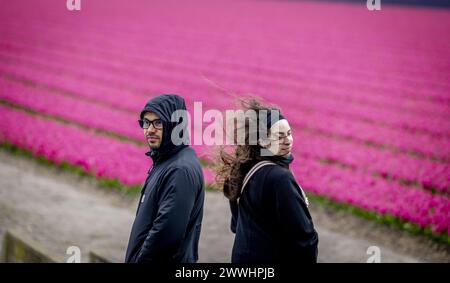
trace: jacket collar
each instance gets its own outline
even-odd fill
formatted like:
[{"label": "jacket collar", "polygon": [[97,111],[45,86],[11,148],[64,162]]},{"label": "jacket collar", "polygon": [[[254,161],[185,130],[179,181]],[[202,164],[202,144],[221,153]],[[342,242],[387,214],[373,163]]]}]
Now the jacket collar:
[{"label": "jacket collar", "polygon": [[151,158],[152,158],[154,164],[157,164],[162,162],[165,160],[181,151],[183,149],[189,146],[187,145],[180,145],[173,148],[169,151],[158,151],[157,149],[151,150],[145,153],[145,155],[150,157]]}]

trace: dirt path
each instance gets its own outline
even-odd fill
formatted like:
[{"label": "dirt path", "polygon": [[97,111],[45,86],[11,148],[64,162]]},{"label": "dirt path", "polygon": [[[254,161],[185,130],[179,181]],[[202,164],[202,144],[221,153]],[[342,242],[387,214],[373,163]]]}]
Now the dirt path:
[{"label": "dirt path", "polygon": [[[54,257],[64,262],[67,257],[66,250],[68,246],[77,246],[81,249],[82,261],[88,261],[88,252],[92,250],[115,261],[122,262],[135,211],[137,199],[122,196],[115,192],[99,187],[95,180],[80,177],[52,168],[45,167],[26,157],[17,157],[0,150],[0,234],[2,241],[4,233],[7,229],[13,229],[38,243]],[[370,255],[366,253],[369,246],[377,246],[381,249],[381,262],[406,262],[437,261],[450,262],[448,246],[439,245],[423,237],[412,236],[404,232],[363,220],[354,216],[312,205],[311,211],[320,237],[319,262],[366,262]],[[206,197],[204,218],[199,250],[200,262],[229,262],[233,236],[229,229],[229,213],[227,201],[220,193],[208,192]]]}]

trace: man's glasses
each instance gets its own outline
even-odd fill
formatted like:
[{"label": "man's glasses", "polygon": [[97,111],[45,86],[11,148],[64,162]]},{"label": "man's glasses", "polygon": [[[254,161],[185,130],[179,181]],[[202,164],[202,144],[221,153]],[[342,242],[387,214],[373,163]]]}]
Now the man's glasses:
[{"label": "man's glasses", "polygon": [[149,120],[144,118],[145,119],[139,120],[138,120],[140,127],[144,129],[148,129],[151,124],[152,124],[155,129],[162,129],[163,127],[163,121],[160,119],[156,119],[152,121]]}]

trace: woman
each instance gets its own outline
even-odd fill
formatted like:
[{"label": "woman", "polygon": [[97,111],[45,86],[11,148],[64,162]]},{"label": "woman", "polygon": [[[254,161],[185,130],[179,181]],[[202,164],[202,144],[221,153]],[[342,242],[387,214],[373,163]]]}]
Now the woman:
[{"label": "woman", "polygon": [[[278,109],[266,107],[254,100],[243,103],[244,111],[252,110],[257,113],[256,117],[257,127],[252,119],[246,119],[243,123],[245,130],[245,144],[237,145],[232,153],[224,148],[220,151],[217,175],[217,181],[223,185],[223,193],[229,200],[232,214],[231,229],[235,236],[232,257],[232,263],[268,263],[317,262],[317,256],[318,236],[315,230],[308,208],[308,201],[303,191],[296,181],[289,167],[294,158],[291,152],[293,142],[292,131],[287,120],[283,117]],[[257,143],[251,143],[250,138],[255,135],[256,130]],[[263,119],[261,113],[267,113],[267,119]]]}]

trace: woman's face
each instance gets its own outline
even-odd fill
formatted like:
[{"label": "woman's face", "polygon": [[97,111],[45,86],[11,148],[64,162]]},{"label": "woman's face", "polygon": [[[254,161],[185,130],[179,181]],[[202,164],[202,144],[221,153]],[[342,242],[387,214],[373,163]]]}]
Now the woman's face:
[{"label": "woman's face", "polygon": [[293,142],[292,131],[290,125],[286,119],[282,119],[275,123],[270,129],[269,134],[269,138],[270,144],[266,148],[273,154],[279,156],[287,156],[291,153]]}]

